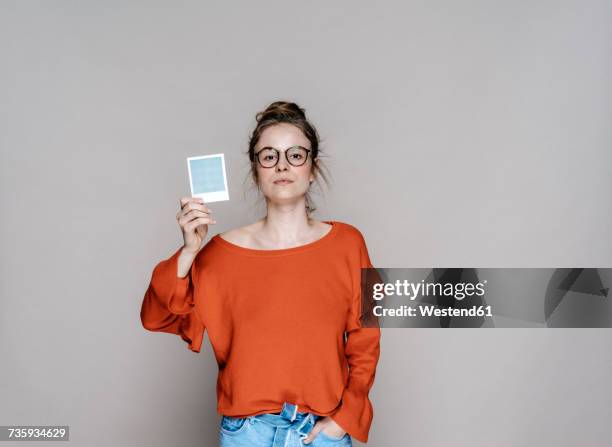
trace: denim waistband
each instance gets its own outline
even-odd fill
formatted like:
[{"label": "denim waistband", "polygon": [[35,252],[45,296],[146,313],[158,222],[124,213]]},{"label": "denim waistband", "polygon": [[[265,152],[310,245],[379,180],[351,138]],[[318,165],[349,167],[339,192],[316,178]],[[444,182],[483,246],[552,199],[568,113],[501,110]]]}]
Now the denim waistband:
[{"label": "denim waistband", "polygon": [[253,416],[254,419],[271,425],[276,427],[276,430],[272,447],[285,447],[288,438],[291,430],[296,431],[301,439],[305,439],[314,426],[316,420],[316,416],[310,413],[297,411],[298,408],[296,404],[284,402],[280,414],[276,414],[266,413]]}]

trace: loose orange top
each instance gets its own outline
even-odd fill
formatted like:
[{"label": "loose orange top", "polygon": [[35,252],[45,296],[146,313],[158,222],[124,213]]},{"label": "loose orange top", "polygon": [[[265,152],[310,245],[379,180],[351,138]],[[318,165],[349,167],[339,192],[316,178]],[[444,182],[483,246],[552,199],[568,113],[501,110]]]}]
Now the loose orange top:
[{"label": "loose orange top", "polygon": [[373,384],[379,353],[380,328],[361,327],[359,319],[361,310],[361,268],[372,267],[363,235],[354,226],[337,221],[325,221],[333,226],[322,238],[304,245],[287,249],[264,250],[241,247],[215,235],[198,253],[186,278],[177,277],[179,249],[169,258],[158,263],[154,270],[142,304],[141,319],[145,329],[180,335],[193,352],[200,352],[204,331],[207,331],[219,368],[217,383],[218,414],[240,417],[281,411],[284,401],[298,405],[298,411],[330,417],[350,435],[366,443],[374,412],[368,394]]}]

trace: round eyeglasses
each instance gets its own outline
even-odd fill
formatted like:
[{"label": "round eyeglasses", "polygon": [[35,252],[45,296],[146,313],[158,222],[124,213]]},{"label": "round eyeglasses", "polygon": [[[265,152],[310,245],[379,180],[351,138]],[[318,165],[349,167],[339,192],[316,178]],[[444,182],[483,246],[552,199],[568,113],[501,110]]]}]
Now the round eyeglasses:
[{"label": "round eyeglasses", "polygon": [[[270,147],[266,147],[254,154],[262,168],[271,168],[276,166],[280,158],[280,150]],[[307,161],[310,150],[299,146],[293,146],[284,151],[287,162],[294,167],[302,166]]]}]

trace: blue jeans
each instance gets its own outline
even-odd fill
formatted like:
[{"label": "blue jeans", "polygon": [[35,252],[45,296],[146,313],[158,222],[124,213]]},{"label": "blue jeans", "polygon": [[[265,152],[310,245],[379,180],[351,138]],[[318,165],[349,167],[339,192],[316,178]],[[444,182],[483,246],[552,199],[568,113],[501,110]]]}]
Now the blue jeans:
[{"label": "blue jeans", "polygon": [[311,444],[303,444],[302,440],[309,434],[317,420],[323,417],[305,412],[297,412],[297,405],[285,402],[280,415],[268,413],[245,417],[222,416],[220,430],[220,447],[300,447],[304,446],[319,447],[352,447],[351,436],[347,432],[343,437],[337,438],[326,434],[320,430]]}]

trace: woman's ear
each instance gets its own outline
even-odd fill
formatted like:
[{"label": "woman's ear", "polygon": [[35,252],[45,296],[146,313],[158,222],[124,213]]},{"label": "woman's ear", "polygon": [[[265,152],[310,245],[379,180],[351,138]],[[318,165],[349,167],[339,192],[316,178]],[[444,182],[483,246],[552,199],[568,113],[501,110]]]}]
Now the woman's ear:
[{"label": "woman's ear", "polygon": [[314,158],[313,161],[313,166],[311,170],[310,180],[309,180],[311,184],[315,179],[315,172],[317,168],[318,170],[318,158]]}]

